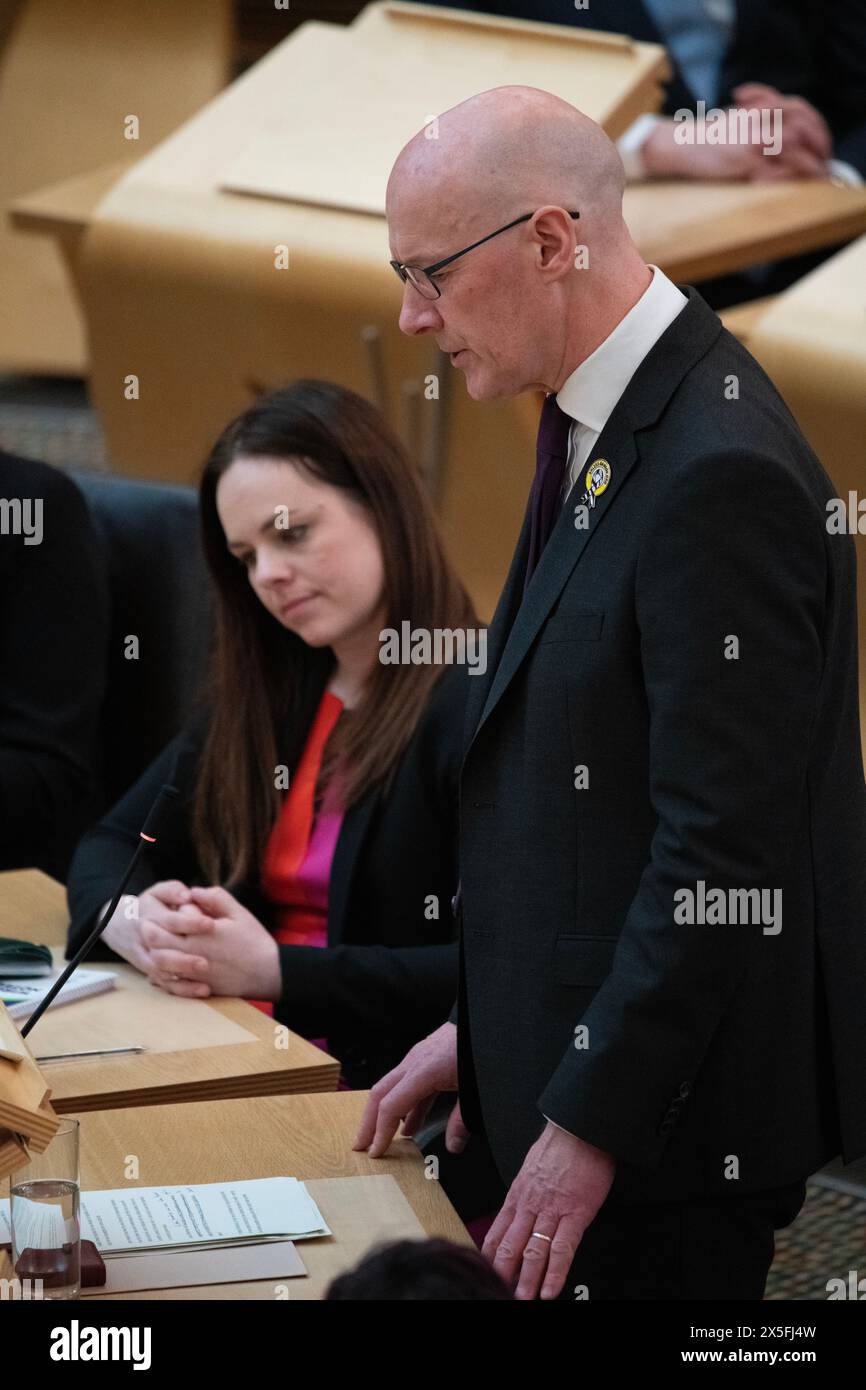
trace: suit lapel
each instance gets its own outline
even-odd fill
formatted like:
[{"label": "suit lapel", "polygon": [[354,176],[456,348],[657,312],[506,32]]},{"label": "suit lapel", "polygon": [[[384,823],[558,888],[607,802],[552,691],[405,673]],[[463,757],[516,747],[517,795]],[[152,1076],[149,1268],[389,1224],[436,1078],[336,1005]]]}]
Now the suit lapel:
[{"label": "suit lapel", "polygon": [[487,633],[487,661],[485,673],[469,680],[464,730],[464,749],[468,748],[477,726],[507,640],[509,631],[522,601],[524,579],[529,551],[530,527],[529,507],[528,502],[522,526],[506,581]]},{"label": "suit lapel", "polygon": [[[611,466],[611,479],[605,491],[596,501],[594,506],[580,508],[585,525],[575,526],[575,510],[583,493],[583,483],[579,480],[566,500],[511,626],[475,727],[475,737],[487,720],[515,674],[572,572],[612,506],[622,485],[636,462],[637,452],[633,432],[624,421],[625,429],[607,425],[587,460],[587,467],[596,458],[605,458]],[[525,569],[525,557],[520,582]]]},{"label": "suit lapel", "polygon": [[[615,502],[624,483],[640,457],[636,433],[655,422],[686,373],[714,342],[723,328],[718,318],[693,288],[686,287],[688,303],[655,344],[634,375],[590,453],[580,477],[564,505],[524,597],[522,591],[529,544],[528,508],[506,585],[488,636],[488,671],[469,698],[464,759],[519,668],[560,593]],[[586,526],[575,526],[575,510],[583,493],[586,469],[597,458],[606,459],[611,468],[610,483],[589,509]]]}]

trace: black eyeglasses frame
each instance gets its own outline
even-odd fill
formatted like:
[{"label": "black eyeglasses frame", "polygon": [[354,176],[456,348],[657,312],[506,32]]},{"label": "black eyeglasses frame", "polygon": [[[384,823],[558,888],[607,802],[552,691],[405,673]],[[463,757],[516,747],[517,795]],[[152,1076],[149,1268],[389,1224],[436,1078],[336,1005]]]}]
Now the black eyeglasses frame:
[{"label": "black eyeglasses frame", "polygon": [[[502,233],[532,218],[536,212],[530,212],[519,217],[459,251],[426,267],[413,266],[393,259],[389,262],[402,283],[410,283],[423,297],[435,299],[441,296],[441,290],[430,277],[469,252]],[[422,274],[435,293],[432,297],[425,294],[407,272],[412,271]],[[580,216],[579,211],[570,211],[569,216],[576,221]]]}]

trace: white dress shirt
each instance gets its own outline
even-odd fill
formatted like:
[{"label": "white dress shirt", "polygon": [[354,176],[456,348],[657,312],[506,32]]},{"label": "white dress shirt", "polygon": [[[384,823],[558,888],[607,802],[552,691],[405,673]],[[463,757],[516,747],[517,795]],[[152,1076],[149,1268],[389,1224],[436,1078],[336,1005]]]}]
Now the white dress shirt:
[{"label": "white dress shirt", "polygon": [[642,296],[599,347],[569,376],[557,395],[557,404],[575,420],[570,430],[567,467],[562,496],[566,497],[578,479],[601,432],[640,364],[663,333],[689,301],[657,266],[649,266],[653,273],[652,281]]},{"label": "white dress shirt", "polygon": [[567,496],[579,478],[606,423],[640,364],[663,333],[687,304],[686,297],[657,266],[650,266],[654,276],[643,295],[596,350],[569,376],[557,394],[557,404],[575,421],[570,430],[563,498]]}]

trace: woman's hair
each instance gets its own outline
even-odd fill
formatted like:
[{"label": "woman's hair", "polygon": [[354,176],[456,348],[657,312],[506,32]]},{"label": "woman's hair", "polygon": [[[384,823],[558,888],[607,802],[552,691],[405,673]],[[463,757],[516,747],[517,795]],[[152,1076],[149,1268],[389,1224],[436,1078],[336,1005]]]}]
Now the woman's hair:
[{"label": "woman's hair", "polygon": [[[403,448],[378,411],[358,394],[329,381],[304,379],[264,396],[228,425],[214,444],[201,478],[200,505],[204,552],[216,589],[216,640],[208,681],[209,721],[193,799],[193,833],[201,865],[212,880],[232,886],[256,871],[281,805],[276,772],[281,761],[293,772],[336,659],[329,648],[311,648],[267,611],[251,588],[245,567],[229,553],[216,505],[217,482],[238,456],[281,458],[303,467],[310,475],[340,489],[365,507],[380,543],[384,573],[384,626],[399,629],[403,619],[424,630],[469,627],[477,622],[469,598],[446,557],[430,504]],[[376,785],[387,786],[442,668],[435,665],[384,665],[376,661],[359,704],[339,720],[328,743],[320,781],[323,787],[338,773],[341,802],[348,807]]]}]

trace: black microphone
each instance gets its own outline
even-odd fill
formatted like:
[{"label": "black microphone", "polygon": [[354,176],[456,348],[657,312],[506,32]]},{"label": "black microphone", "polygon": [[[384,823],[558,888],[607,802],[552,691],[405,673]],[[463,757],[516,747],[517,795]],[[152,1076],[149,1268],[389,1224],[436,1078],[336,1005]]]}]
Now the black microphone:
[{"label": "black microphone", "polygon": [[163,784],[149,812],[144,825],[139,834],[139,840],[123,878],[109,906],[101,916],[96,926],[21,1029],[21,1036],[25,1038],[74,971],[88,955],[112,917],[142,855],[146,848],[156,843],[168,809],[179,796],[178,790],[172,786]]}]

